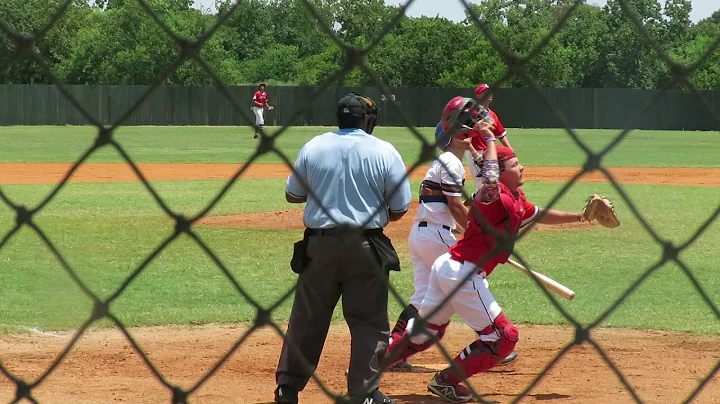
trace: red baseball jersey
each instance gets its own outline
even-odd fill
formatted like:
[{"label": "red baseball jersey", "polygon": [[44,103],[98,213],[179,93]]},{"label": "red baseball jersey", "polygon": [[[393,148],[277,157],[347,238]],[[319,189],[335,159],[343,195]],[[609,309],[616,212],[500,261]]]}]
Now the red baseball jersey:
[{"label": "red baseball jersey", "polygon": [[[521,227],[529,223],[539,212],[539,207],[529,202],[521,190],[517,188],[517,197],[504,185],[498,182],[499,192],[499,197],[492,202],[486,203],[475,201],[474,205],[484,216],[489,224],[495,229],[510,235],[516,235]],[[470,210],[467,229],[458,242],[449,249],[452,259],[461,262],[467,261],[477,263],[487,255],[495,247],[495,239],[489,234],[485,234],[480,226],[479,219],[475,217],[474,210]],[[505,263],[509,257],[510,253],[500,253],[488,259],[478,271],[484,270],[487,277],[498,264]]]},{"label": "red baseball jersey", "polygon": [[[493,132],[496,138],[506,135],[506,131],[499,118],[495,112],[489,109],[489,117],[493,120],[494,128]],[[472,143],[473,147],[477,150],[485,150],[486,146],[483,138],[477,133],[473,131]]]},{"label": "red baseball jersey", "polygon": [[258,90],[259,91],[256,91],[253,97],[253,101],[255,101],[262,104],[264,108],[267,103],[268,98],[268,94],[266,92],[262,92]]}]

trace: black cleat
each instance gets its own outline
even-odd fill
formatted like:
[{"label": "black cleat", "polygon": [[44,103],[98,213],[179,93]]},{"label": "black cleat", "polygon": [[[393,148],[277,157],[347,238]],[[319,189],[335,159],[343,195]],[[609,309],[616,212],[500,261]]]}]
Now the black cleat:
[{"label": "black cleat", "polygon": [[397,403],[382,393],[378,390],[376,390],[367,396],[363,403],[364,404],[397,404]]},{"label": "black cleat", "polygon": [[298,404],[298,392],[295,390],[286,386],[278,386],[274,393],[274,402],[277,404]]}]

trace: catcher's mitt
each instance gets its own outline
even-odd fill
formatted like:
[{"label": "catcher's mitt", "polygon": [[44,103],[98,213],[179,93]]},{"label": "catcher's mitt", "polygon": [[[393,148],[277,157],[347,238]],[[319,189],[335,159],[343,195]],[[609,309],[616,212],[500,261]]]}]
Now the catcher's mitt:
[{"label": "catcher's mitt", "polygon": [[611,201],[601,195],[593,194],[586,201],[582,214],[588,221],[592,222],[595,220],[604,227],[614,228],[619,226],[620,222],[615,212]]}]

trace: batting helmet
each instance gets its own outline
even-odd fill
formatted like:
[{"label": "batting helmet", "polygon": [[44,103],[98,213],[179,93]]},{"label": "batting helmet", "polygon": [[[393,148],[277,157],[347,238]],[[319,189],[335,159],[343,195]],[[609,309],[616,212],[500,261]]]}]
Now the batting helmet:
[{"label": "batting helmet", "polygon": [[479,120],[486,119],[488,112],[486,108],[479,104],[472,98],[457,96],[452,99],[448,102],[443,110],[441,117],[441,121],[442,129],[451,137],[459,136],[465,131],[470,130]]},{"label": "batting helmet", "polygon": [[452,138],[443,130],[442,121],[436,127],[435,136],[437,147],[444,151],[450,143]]},{"label": "batting helmet", "polygon": [[[473,108],[475,103],[473,99],[459,96],[453,98],[447,103],[442,112],[441,117],[442,128],[445,132],[449,132],[453,123],[458,122],[459,126],[465,125],[472,127],[473,123],[471,119],[477,116],[477,111]],[[459,121],[462,116],[463,120]]]}]

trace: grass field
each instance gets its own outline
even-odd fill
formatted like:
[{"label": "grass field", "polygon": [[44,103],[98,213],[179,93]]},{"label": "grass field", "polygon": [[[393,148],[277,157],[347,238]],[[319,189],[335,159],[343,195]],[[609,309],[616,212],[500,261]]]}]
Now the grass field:
[{"label": "grass field", "polygon": [[[246,161],[255,151],[257,144],[248,129],[225,127],[124,127],[117,130],[115,138],[137,162],[214,163],[238,163]],[[604,164],[615,167],[720,167],[720,153],[708,152],[720,150],[720,136],[714,132],[674,132],[637,130],[630,132],[622,144],[608,154]],[[0,132],[0,162],[69,162],[77,160],[84,150],[92,145],[97,131],[89,127],[1,127]],[[511,129],[511,141],[514,147],[524,151],[523,164],[530,166],[582,166],[586,157],[566,131],[555,129]],[[418,139],[405,128],[378,128],[376,135],[391,142],[400,152],[406,164],[418,160],[420,150]],[[283,134],[277,141],[277,147],[294,160],[300,147],[316,134],[333,128],[296,127]],[[592,150],[599,151],[621,132],[611,130],[581,130],[577,133]],[[117,162],[122,161],[115,151],[105,148],[98,151],[90,161],[101,162]],[[259,163],[281,163],[278,156],[270,154],[261,157]],[[419,128],[420,132],[429,140],[433,137],[434,128]],[[278,128],[267,128],[271,133]]]},{"label": "grass field", "polygon": [[[110,295],[123,281],[173,230],[173,225],[139,182],[68,184],[35,220],[91,290],[103,298]],[[624,224],[616,230],[593,228],[565,231],[531,233],[518,244],[518,252],[537,269],[576,290],[578,299],[560,304],[584,323],[592,322],[624,292],[641,274],[661,257],[662,250],[642,227],[608,184],[577,183],[559,203],[561,209],[578,210],[587,194],[599,192],[613,199]],[[110,310],[129,325],[250,321],[255,313],[200,248],[187,238],[178,239],[162,252],[113,304]],[[1,328],[6,331],[22,331],[29,327],[44,329],[76,328],[90,314],[91,302],[76,287],[47,248],[29,228],[24,228],[0,250],[0,283],[6,286],[0,294]],[[292,286],[296,277],[288,268],[292,244],[301,234],[296,230],[272,230],[196,227],[196,231],[253,297],[267,307]],[[667,264],[652,274],[603,325],[688,331],[699,333],[720,333],[720,321],[676,265]],[[244,162],[256,146],[248,129],[182,127],[168,128],[120,128],[116,137],[136,162]],[[622,186],[660,236],[679,244],[687,240],[720,203],[716,187],[681,187],[650,185],[626,185]],[[637,131],[607,157],[607,166],[720,167],[720,137],[715,133]],[[0,128],[0,162],[72,162],[93,142],[93,131],[88,128],[58,127]],[[493,292],[512,320],[522,323],[561,324],[565,321],[532,282],[519,272],[502,267],[491,276]],[[565,133],[558,130],[511,130],[511,139],[525,165],[579,166],[584,158]],[[283,179],[240,179],[210,214],[233,214],[287,209]],[[716,306],[720,298],[720,273],[717,269],[720,226],[716,222],[681,256]],[[199,212],[224,185],[224,180],[156,182],[152,183],[173,211],[190,215]],[[2,191],[18,204],[33,206],[53,189],[50,184],[1,186]],[[420,152],[417,143],[406,130],[379,127],[376,134],[394,143],[408,163],[414,161]],[[412,294],[412,273],[405,240],[394,240],[405,268],[391,279],[405,299]],[[277,142],[292,160],[302,144],[322,128],[293,128]],[[558,183],[528,183],[524,188],[527,195],[540,206],[547,203],[564,184]],[[582,138],[597,151],[609,142],[617,131],[581,131]],[[0,203],[0,236],[14,226],[14,215],[8,207]],[[104,148],[89,160],[98,162],[121,161],[114,151]],[[286,321],[291,304],[290,300],[273,313],[275,321]],[[279,162],[276,156],[263,156],[261,163]],[[392,305],[392,316],[399,312],[399,305]],[[432,129],[423,129],[424,135],[431,136]]]}]

